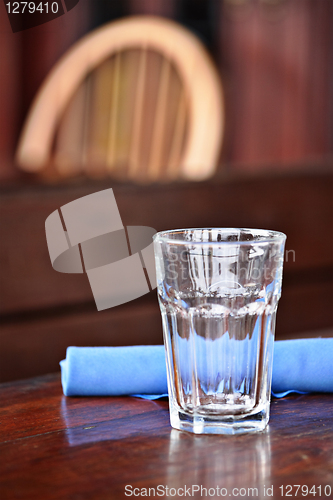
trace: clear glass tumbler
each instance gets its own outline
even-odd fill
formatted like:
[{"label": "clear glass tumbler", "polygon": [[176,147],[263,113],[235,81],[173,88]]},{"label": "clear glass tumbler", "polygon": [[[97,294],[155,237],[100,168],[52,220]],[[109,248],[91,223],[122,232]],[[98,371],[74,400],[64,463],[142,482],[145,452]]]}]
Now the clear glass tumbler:
[{"label": "clear glass tumbler", "polygon": [[162,318],[166,355],[171,425],[175,428],[196,433],[231,434],[263,430],[268,423],[269,415],[276,310],[281,293],[281,288],[285,235],[279,232],[266,230],[226,228],[200,228],[175,230],[157,233],[154,237],[154,246],[157,275],[158,295]]}]

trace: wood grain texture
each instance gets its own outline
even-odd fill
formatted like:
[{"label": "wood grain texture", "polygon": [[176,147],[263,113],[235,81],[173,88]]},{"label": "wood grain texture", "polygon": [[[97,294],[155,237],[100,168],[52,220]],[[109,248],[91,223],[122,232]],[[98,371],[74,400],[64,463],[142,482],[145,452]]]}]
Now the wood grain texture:
[{"label": "wood grain texture", "polygon": [[26,381],[1,384],[0,397],[4,403],[1,410],[0,451],[2,459],[0,469],[0,491],[2,500],[17,498],[29,500],[78,499],[104,500],[125,498],[125,485],[131,485],[137,488],[155,488],[159,485],[177,488],[195,484],[208,488],[225,487],[230,493],[233,488],[258,488],[258,499],[264,499],[264,488],[273,487],[275,498],[281,498],[279,487],[294,484],[324,486],[333,484],[333,457],[332,453],[333,423],[331,416],[333,396],[321,394],[294,396],[272,401],[270,423],[267,431],[257,434],[238,436],[196,436],[170,429],[168,404],[165,400],[154,402],[129,397],[87,398],[67,398],[62,396],[59,375],[48,375]]},{"label": "wood grain texture", "polygon": [[332,145],[330,137],[332,133],[331,111],[327,103],[332,101],[332,73],[331,68],[332,48],[332,2],[325,0],[318,2],[311,0],[293,0],[273,2],[240,2],[231,0],[222,3],[219,34],[222,58],[221,65],[226,75],[226,91],[228,135],[223,157],[234,164],[233,168],[243,170],[266,170],[268,162],[279,162],[282,169],[289,169],[308,158],[332,156]]}]

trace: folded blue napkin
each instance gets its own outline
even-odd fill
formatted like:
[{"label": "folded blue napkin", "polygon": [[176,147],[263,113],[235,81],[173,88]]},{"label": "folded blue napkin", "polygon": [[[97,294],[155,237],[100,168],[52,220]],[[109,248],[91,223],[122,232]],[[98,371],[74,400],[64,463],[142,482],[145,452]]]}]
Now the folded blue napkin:
[{"label": "folded blue napkin", "polygon": [[108,396],[143,394],[150,400],[155,396],[167,395],[167,383],[164,346],[129,346],[127,347],[68,347],[66,353],[66,359],[60,362],[63,391],[66,396]]},{"label": "folded blue napkin", "polygon": [[272,394],[276,397],[283,397],[291,392],[305,393],[314,392],[333,392],[333,338],[311,338],[309,339],[303,339],[280,341],[276,341],[274,345],[273,371],[272,378]]},{"label": "folded blue napkin", "polygon": [[[60,361],[63,391],[66,396],[94,396],[139,395],[148,399],[152,399],[167,395],[167,381],[165,361],[164,346],[131,346],[127,347],[68,347],[65,360]],[[277,397],[282,397],[291,392],[305,393],[310,392],[333,392],[333,338],[327,339],[312,339],[275,341],[273,367],[272,394]]]}]

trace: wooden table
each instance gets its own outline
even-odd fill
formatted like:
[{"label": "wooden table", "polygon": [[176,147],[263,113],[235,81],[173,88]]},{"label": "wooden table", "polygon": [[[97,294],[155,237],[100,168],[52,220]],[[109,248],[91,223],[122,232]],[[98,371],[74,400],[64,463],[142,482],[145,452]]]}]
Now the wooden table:
[{"label": "wooden table", "polygon": [[235,497],[268,499],[295,496],[297,485],[303,485],[317,494],[302,496],[300,488],[296,497],[317,498],[333,498],[333,395],[319,394],[296,396],[272,400],[270,425],[267,431],[258,434],[235,436],[196,436],[170,429],[167,400],[149,401],[129,397],[97,398],[67,398],[62,395],[59,373],[31,379],[0,385],[1,408],[0,417],[0,455],[1,459],[0,500],[25,499],[30,500],[75,499],[107,500],[148,495],[152,498],[180,498],[184,497],[207,498]]}]

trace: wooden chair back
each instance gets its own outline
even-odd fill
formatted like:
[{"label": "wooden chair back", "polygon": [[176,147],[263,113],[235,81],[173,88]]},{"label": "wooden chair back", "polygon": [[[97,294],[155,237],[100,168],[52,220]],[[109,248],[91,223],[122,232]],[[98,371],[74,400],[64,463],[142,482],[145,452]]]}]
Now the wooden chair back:
[{"label": "wooden chair back", "polygon": [[21,169],[31,172],[53,171],[61,178],[84,173],[91,177],[111,175],[117,178],[143,182],[178,179],[201,180],[212,175],[217,163],[222,141],[224,122],[222,88],[217,72],[202,43],[190,32],[172,21],[157,17],[137,16],[110,23],[90,33],[73,46],[53,68],[35,98],[23,129],[17,152],[17,163]]}]

